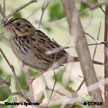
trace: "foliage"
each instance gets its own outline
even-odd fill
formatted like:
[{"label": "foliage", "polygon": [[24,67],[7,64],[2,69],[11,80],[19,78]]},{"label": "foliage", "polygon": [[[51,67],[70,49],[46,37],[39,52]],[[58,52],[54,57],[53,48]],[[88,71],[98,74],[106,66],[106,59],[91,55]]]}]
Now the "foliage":
[{"label": "foliage", "polygon": [[62,83],[63,76],[64,70],[60,70],[55,74],[57,75],[53,77],[54,81],[56,76],[56,78],[57,82]]},{"label": "foliage", "polygon": [[0,86],[0,101],[4,101],[5,100],[10,96],[11,92],[11,91],[7,85],[6,84],[2,84],[4,85]]},{"label": "foliage", "polygon": [[15,14],[12,16],[15,18],[21,18],[22,16],[21,12],[19,12]]},{"label": "foliage", "polygon": [[65,17],[64,12],[61,2],[57,1],[59,2],[55,2],[54,4],[54,2],[50,4],[48,8],[49,20],[52,21],[60,19],[64,17],[64,15]]},{"label": "foliage", "polygon": [[[23,88],[24,91],[28,91],[28,88],[26,84],[26,81],[24,72],[21,72],[20,76],[18,77],[20,78],[18,78],[22,88]],[[16,85],[16,87],[17,87],[17,86]]]},{"label": "foliage", "polygon": [[[17,102],[17,98],[15,97],[10,97],[7,101],[7,102],[12,103],[13,102]],[[17,106],[13,105],[3,105],[3,107],[1,108],[15,108]]]}]

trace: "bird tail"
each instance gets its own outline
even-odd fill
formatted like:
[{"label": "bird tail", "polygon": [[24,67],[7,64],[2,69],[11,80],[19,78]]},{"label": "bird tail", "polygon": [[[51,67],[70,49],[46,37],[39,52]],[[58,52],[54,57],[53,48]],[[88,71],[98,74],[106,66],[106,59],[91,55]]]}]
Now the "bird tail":
[{"label": "bird tail", "polygon": [[[66,63],[75,62],[79,62],[79,57],[76,57],[68,56],[66,60]],[[92,60],[93,63],[99,65],[103,65],[104,63],[98,61]],[[86,62],[86,61],[85,60],[85,62]]]}]

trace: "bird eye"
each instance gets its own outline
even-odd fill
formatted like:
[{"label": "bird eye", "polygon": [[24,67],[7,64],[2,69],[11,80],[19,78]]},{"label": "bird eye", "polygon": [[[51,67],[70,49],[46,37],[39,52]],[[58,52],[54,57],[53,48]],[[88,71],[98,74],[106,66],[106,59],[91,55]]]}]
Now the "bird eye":
[{"label": "bird eye", "polygon": [[21,26],[21,23],[17,23],[17,26]]}]

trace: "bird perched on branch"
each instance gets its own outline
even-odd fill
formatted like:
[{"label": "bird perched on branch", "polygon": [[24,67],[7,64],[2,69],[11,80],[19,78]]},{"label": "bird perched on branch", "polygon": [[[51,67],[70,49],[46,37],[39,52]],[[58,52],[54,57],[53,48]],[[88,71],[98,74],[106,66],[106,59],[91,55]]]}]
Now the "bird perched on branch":
[{"label": "bird perched on branch", "polygon": [[[46,52],[50,50],[50,51],[56,49],[62,48],[61,47],[58,43],[53,40],[52,40],[46,35],[41,31],[36,29],[28,20],[22,18],[18,18],[14,19],[12,18],[5,24],[6,30],[7,28],[6,36],[9,40],[10,41],[10,45],[14,53],[18,58],[20,60],[26,65],[27,65],[37,70],[40,70],[45,71],[55,62],[56,62],[62,58],[64,58],[63,63],[72,62],[72,61],[75,62],[79,61],[78,58],[79,57],[73,57],[67,54],[67,53],[64,49],[57,52],[58,53],[49,54],[49,56]],[[70,58],[69,59],[69,60],[66,59]]]},{"label": "bird perched on branch", "polygon": [[[68,62],[77,62],[79,61],[78,57],[73,57],[67,54],[67,53],[64,49],[62,50],[58,50],[58,52],[49,55],[45,53],[50,50],[50,51],[53,50],[61,48],[62,46],[59,45],[56,41],[52,40],[46,35],[41,31],[36,29],[28,20],[21,18],[17,18],[13,19],[12,17],[5,25],[6,29],[7,29],[6,36],[9,40],[10,41],[10,45],[14,53],[18,58],[20,60],[26,65],[27,65],[37,70],[40,70],[45,71],[52,66],[53,63],[58,61],[63,58],[65,60],[63,60],[61,65]],[[95,61],[94,61],[95,63],[97,62]],[[97,63],[98,65],[98,62]]]}]

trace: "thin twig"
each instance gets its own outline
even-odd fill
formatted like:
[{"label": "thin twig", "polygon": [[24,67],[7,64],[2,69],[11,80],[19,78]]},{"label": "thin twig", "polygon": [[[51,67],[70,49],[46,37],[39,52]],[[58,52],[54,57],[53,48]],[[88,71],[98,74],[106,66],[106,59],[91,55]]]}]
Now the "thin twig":
[{"label": "thin twig", "polygon": [[10,86],[10,83],[1,78],[0,79],[0,85],[5,84],[9,86]]},{"label": "thin twig", "polygon": [[[55,86],[57,82],[56,74],[55,73],[55,69],[54,72],[54,76],[55,80],[53,88],[51,92],[51,93],[47,106],[47,108],[51,100],[51,98],[53,94]],[[56,52],[54,59],[54,64],[56,61],[57,53]]]},{"label": "thin twig", "polygon": [[42,21],[43,16],[45,11],[49,4],[51,0],[48,0],[47,4],[46,2],[45,4],[45,0],[43,5],[42,8],[42,12],[40,17],[39,26],[38,24],[38,29],[40,29]]},{"label": "thin twig", "polygon": [[4,19],[6,16],[6,10],[5,12],[6,8],[6,0],[3,0],[3,7]]},{"label": "thin twig", "polygon": [[103,45],[101,44],[105,45],[103,44],[108,44],[108,42],[100,42],[98,43],[94,43],[88,44],[88,46],[97,45]]},{"label": "thin twig", "polygon": [[106,2],[99,3],[97,2],[93,3],[95,2],[91,3],[90,2],[83,0],[76,0],[79,1],[81,3],[85,4],[88,8],[92,10],[97,8],[103,5],[105,5]]},{"label": "thin twig", "polygon": [[56,25],[60,23],[64,23],[62,22],[66,21],[66,18],[61,18],[61,19],[47,23],[48,24],[42,24],[42,26],[43,28],[52,26]]},{"label": "thin twig", "polygon": [[70,97],[60,92],[61,91],[51,89],[47,87],[46,89],[51,90],[52,92],[52,90],[56,93],[63,96],[67,97],[71,98]]},{"label": "thin twig", "polygon": [[29,88],[30,96],[31,101],[34,102],[35,102],[35,99],[32,85],[32,81],[31,77],[29,73],[30,69],[30,67],[24,65],[24,70],[26,78],[27,87]]},{"label": "thin twig", "polygon": [[26,95],[21,87],[20,83],[19,82],[18,78],[15,71],[14,67],[12,66],[7,58],[1,48],[0,47],[0,51],[7,63],[12,71],[17,83],[19,89],[23,97],[29,102],[31,102],[31,101]]},{"label": "thin twig", "polygon": [[0,24],[4,23],[6,21],[13,15],[18,12],[22,9],[35,2],[37,2],[37,0],[31,0],[31,1],[25,4],[14,10],[7,16],[6,15],[6,19],[5,17],[1,22],[0,20]]},{"label": "thin twig", "polygon": [[0,3],[0,12],[4,19],[5,15],[3,9]]},{"label": "thin twig", "polygon": [[86,32],[84,32],[86,36],[87,35],[88,36],[95,41],[98,42],[98,40],[96,40],[93,36]]},{"label": "thin twig", "polygon": [[84,80],[83,80],[80,85],[76,91],[77,93],[79,91],[84,83]]},{"label": "thin twig", "polygon": [[[99,39],[101,26],[101,21],[100,23],[98,32],[97,39],[98,41]],[[93,61],[96,53],[97,45],[97,44],[96,44],[93,55]]]},{"label": "thin twig", "polygon": [[51,98],[53,94],[55,86],[57,82],[57,80],[55,80],[52,91],[51,90],[51,94],[47,105],[47,108],[51,100]]}]

